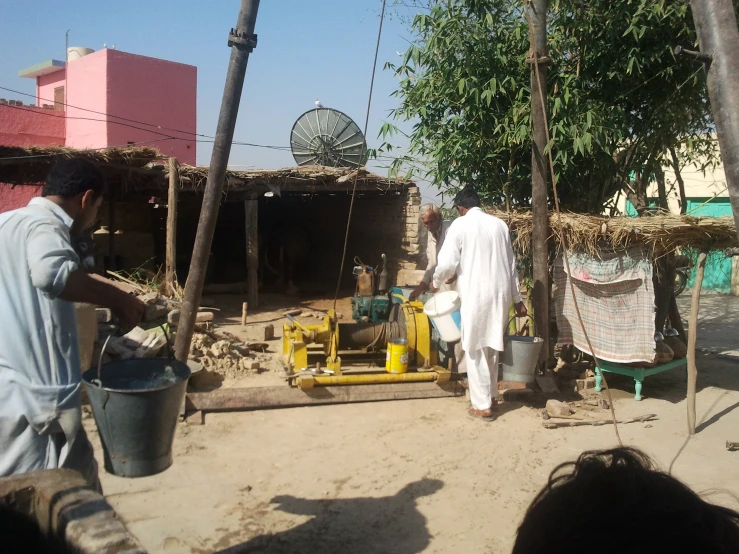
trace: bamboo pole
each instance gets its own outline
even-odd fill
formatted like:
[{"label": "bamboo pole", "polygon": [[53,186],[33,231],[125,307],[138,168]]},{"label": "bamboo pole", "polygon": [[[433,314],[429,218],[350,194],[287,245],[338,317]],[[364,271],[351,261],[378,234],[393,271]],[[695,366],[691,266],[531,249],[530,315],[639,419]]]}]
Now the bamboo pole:
[{"label": "bamboo pole", "polygon": [[701,288],[704,275],[706,256],[706,252],[701,252],[699,256],[697,267],[695,284],[692,292],[691,309],[689,319],[689,327],[687,361],[688,378],[687,381],[688,430],[690,435],[694,435],[696,426],[696,396],[697,370],[695,357],[697,337],[697,324],[699,309]]},{"label": "bamboo pole", "polygon": [[167,210],[166,235],[166,256],[165,269],[166,273],[165,280],[167,293],[171,295],[175,293],[176,273],[176,253],[177,219],[177,205],[179,185],[179,171],[177,159],[172,156],[169,160],[169,184]]}]

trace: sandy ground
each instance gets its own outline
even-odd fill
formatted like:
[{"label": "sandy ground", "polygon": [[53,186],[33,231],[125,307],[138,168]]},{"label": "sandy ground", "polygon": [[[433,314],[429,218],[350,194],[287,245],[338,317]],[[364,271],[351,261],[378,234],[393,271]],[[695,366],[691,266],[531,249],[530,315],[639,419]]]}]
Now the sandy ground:
[{"label": "sandy ground", "polygon": [[[175,465],[158,476],[130,480],[101,474],[106,497],[150,553],[324,552],[381,553],[451,552],[509,552],[526,507],[557,463],[576,458],[583,450],[613,447],[617,441],[612,426],[543,429],[536,399],[533,404],[504,403],[498,420],[488,424],[467,417],[465,399],[437,399],[206,415],[205,426],[179,425],[174,446]],[[624,377],[609,376],[619,419],[654,412],[658,421],[620,426],[623,443],[645,450],[662,466],[700,492],[722,488],[739,495],[739,454],[725,451],[725,440],[739,441],[739,364],[704,353],[699,357],[698,433],[688,441],[686,429],[685,376],[681,369],[647,378],[642,402],[633,401],[633,382]],[[280,380],[276,370],[223,386],[274,384]],[[92,418],[84,421],[101,461],[103,456]],[[231,298],[220,316],[240,318]],[[731,505],[729,496],[717,495],[714,500]],[[339,308],[349,317],[348,305]],[[259,334],[257,324],[249,332]]]}]

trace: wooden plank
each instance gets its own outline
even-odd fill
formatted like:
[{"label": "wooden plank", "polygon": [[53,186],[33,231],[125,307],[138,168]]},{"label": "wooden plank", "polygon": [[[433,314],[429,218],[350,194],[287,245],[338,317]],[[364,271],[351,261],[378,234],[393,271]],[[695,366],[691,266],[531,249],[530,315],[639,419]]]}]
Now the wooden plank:
[{"label": "wooden plank", "polygon": [[179,185],[179,172],[177,159],[173,157],[169,159],[169,184],[167,210],[166,235],[166,254],[165,269],[166,273],[165,277],[166,287],[170,295],[174,293],[176,280],[176,251],[177,229],[177,205]]},{"label": "wooden plank", "polygon": [[246,246],[247,250],[246,254],[247,264],[247,302],[255,309],[258,305],[258,266],[259,262],[258,245],[258,199],[249,199],[245,201]]},{"label": "wooden plank", "polygon": [[695,283],[693,288],[690,314],[689,319],[689,330],[687,350],[687,368],[688,372],[687,385],[687,412],[688,430],[690,435],[694,435],[696,426],[696,396],[697,374],[696,359],[697,325],[700,300],[700,293],[705,270],[706,256],[706,252],[700,252],[698,260]]},{"label": "wooden plank", "polygon": [[465,390],[459,382],[437,383],[414,383],[318,387],[305,391],[294,387],[282,386],[223,389],[208,392],[187,394],[188,412],[200,410],[204,412],[252,410],[349,403],[451,397],[464,396]]}]

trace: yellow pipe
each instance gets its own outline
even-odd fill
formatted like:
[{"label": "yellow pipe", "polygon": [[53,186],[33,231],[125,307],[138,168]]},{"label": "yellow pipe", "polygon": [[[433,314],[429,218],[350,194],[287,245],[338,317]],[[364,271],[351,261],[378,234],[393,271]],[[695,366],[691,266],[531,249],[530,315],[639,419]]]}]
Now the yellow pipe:
[{"label": "yellow pipe", "polygon": [[439,376],[435,371],[421,373],[387,374],[380,373],[376,374],[347,375],[335,376],[312,376],[308,375],[298,377],[297,382],[298,386],[302,389],[312,388],[314,386],[351,385],[393,383],[412,382],[433,382],[438,380]]}]

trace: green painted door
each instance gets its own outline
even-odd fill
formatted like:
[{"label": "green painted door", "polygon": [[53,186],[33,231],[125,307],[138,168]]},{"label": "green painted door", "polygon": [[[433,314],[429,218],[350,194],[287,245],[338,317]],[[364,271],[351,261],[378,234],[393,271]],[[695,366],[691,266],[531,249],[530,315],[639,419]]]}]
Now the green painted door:
[{"label": "green painted door", "polygon": [[[703,285],[702,289],[726,293],[731,292],[732,259],[725,257],[721,251],[712,251],[707,254]],[[729,198],[687,198],[687,215],[706,217],[732,216],[733,214]],[[696,270],[694,266],[687,286],[692,288],[694,283]],[[693,258],[694,264],[697,258],[697,253]]]}]

